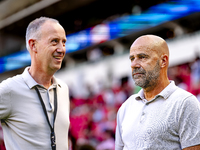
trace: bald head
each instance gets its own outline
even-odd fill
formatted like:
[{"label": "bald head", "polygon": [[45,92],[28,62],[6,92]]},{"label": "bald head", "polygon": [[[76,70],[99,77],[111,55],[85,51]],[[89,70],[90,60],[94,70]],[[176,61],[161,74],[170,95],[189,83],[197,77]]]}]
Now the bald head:
[{"label": "bald head", "polygon": [[145,36],[141,36],[135,40],[133,44],[132,43],[131,47],[138,46],[146,47],[148,49],[155,52],[160,56],[164,54],[166,54],[169,58],[169,51],[168,46],[165,40],[160,37],[153,35],[143,35]]},{"label": "bald head", "polygon": [[145,35],[136,39],[132,45],[131,44],[130,52],[130,56],[129,56],[131,61],[132,75],[136,85],[140,86],[141,87],[146,91],[150,91],[154,89],[158,86],[158,88],[161,87],[167,87],[165,86],[169,84],[169,81],[167,75],[167,71],[169,63],[168,61],[169,57],[169,50],[167,44],[165,40],[157,36],[153,35]]}]

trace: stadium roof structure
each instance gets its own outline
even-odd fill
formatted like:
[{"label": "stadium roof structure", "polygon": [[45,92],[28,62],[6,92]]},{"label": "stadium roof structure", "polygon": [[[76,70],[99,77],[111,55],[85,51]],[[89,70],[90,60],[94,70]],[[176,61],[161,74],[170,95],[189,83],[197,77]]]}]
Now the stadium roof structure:
[{"label": "stadium roof structure", "polygon": [[[72,34],[67,35],[66,49],[66,53],[69,53],[78,51],[94,45],[99,44],[111,40],[127,36],[146,29],[158,26],[164,23],[178,19],[195,13],[200,12],[200,0],[172,0],[167,2],[153,6],[148,9],[140,14],[130,15],[124,16],[109,22],[103,23]],[[29,53],[26,49],[20,51],[0,58],[0,73],[1,73],[21,68],[30,65],[31,59]]]}]

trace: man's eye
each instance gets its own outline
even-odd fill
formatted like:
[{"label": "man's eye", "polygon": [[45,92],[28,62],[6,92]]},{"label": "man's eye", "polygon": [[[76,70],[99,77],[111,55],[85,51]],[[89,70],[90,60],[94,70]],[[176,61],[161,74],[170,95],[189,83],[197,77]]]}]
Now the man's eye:
[{"label": "man's eye", "polygon": [[146,56],[142,56],[138,57],[141,59],[148,58]]},{"label": "man's eye", "polygon": [[66,42],[66,40],[63,40],[63,44],[67,43]]},{"label": "man's eye", "polygon": [[55,39],[51,41],[54,43],[57,43],[58,41],[59,40]]}]

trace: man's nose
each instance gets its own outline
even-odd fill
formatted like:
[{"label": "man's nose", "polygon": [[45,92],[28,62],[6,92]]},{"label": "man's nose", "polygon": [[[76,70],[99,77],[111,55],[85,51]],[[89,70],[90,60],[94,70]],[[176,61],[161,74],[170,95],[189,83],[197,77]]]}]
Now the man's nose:
[{"label": "man's nose", "polygon": [[136,59],[135,59],[131,61],[131,68],[140,68],[141,66],[138,60]]},{"label": "man's nose", "polygon": [[60,41],[58,48],[57,47],[57,52],[64,53],[66,52],[65,43],[61,42]]}]

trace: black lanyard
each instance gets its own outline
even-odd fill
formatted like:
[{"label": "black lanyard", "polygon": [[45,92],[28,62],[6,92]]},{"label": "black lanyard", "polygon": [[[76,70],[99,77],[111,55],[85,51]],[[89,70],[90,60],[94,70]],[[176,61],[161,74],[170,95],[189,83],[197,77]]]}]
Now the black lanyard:
[{"label": "black lanyard", "polygon": [[35,85],[35,89],[37,93],[41,103],[43,110],[44,113],[46,117],[46,119],[51,130],[51,132],[50,137],[52,150],[56,150],[56,142],[54,128],[54,123],[56,118],[57,110],[57,97],[56,88],[52,89],[54,90],[54,114],[53,123],[53,127],[51,126],[47,113],[46,108],[40,93],[37,87]]}]

